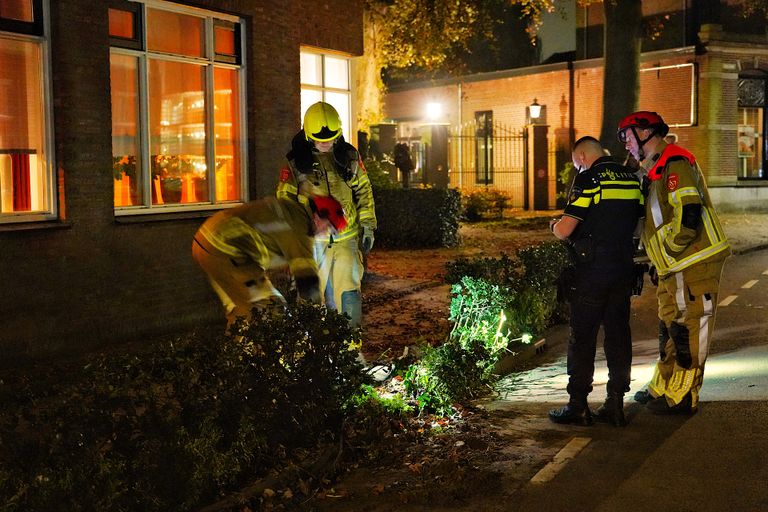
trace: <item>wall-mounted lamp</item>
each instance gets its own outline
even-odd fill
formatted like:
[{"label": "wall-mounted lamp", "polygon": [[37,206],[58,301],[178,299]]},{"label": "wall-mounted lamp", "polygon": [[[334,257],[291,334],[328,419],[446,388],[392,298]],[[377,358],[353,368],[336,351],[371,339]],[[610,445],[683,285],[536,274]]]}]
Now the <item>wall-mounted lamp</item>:
[{"label": "wall-mounted lamp", "polygon": [[533,102],[526,107],[526,118],[527,124],[546,124],[546,106],[538,103],[536,98],[534,98]]},{"label": "wall-mounted lamp", "polygon": [[426,104],[426,115],[427,119],[431,121],[435,121],[441,118],[442,114],[442,104],[435,102],[430,102]]},{"label": "wall-mounted lamp", "polygon": [[535,97],[533,101],[533,103],[529,106],[530,118],[533,120],[538,120],[541,114],[541,110],[542,106],[537,103],[537,99]]}]

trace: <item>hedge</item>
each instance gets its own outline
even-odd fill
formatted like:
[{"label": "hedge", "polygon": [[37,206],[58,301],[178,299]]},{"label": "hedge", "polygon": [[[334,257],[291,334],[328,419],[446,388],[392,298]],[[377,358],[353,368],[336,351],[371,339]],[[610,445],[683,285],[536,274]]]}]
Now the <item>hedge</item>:
[{"label": "hedge", "polygon": [[459,243],[459,221],[461,213],[461,195],[457,190],[449,189],[381,189],[375,191],[376,212],[378,224],[376,239],[378,245],[389,248],[413,248],[453,247]]}]

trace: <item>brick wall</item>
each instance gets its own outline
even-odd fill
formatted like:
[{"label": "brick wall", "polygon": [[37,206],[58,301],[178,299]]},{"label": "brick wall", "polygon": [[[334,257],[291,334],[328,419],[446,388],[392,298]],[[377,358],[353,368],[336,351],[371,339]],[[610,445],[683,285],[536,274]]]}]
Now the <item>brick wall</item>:
[{"label": "brick wall", "polygon": [[[738,70],[756,68],[768,70],[768,48],[718,46],[703,54],[695,54],[691,48],[668,52],[656,52],[643,55],[641,64],[639,109],[658,111],[671,126],[670,132],[677,135],[679,144],[692,150],[711,184],[734,183],[738,164],[737,151],[738,106],[737,101]],[[446,81],[440,85],[397,89],[390,92],[385,99],[386,115],[394,119],[418,120],[428,99],[435,98],[446,103],[448,110],[447,121],[455,124],[459,118],[457,88],[461,87],[462,123],[472,119],[475,111],[492,110],[495,121],[513,127],[522,127],[525,122],[525,107],[536,97],[538,104],[547,105],[547,121],[550,126],[549,138],[558,133],[561,140],[567,136],[567,128],[572,127],[576,139],[586,135],[599,136],[601,128],[603,76],[602,60],[575,61],[572,73],[564,63],[464,77],[460,80]],[[757,57],[747,56],[748,51],[754,53]],[[573,125],[569,124],[572,109]]]},{"label": "brick wall", "polygon": [[[142,341],[155,335],[189,328],[222,318],[217,298],[190,257],[191,237],[204,218],[115,221],[113,204],[107,3],[84,0],[51,0],[52,68],[56,166],[61,170],[66,198],[66,221],[53,228],[18,230],[11,226],[0,226],[0,275],[3,281],[0,296],[0,348],[3,353],[0,366],[35,357],[75,353],[129,341]],[[246,19],[247,113],[250,197],[272,195],[290,138],[299,127],[299,48],[304,43],[354,55],[362,52],[362,1],[347,2],[343,12],[331,8],[337,4],[272,0],[201,0],[187,4],[234,14]]]}]

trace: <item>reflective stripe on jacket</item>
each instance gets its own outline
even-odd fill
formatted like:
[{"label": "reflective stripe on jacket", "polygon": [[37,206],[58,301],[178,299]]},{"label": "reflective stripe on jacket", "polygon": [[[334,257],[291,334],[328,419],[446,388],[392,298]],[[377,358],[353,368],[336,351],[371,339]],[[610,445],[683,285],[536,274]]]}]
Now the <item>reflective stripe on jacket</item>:
[{"label": "reflective stripe on jacket", "polygon": [[275,198],[264,198],[233,208],[221,211],[206,220],[197,232],[196,239],[202,237],[209,246],[233,259],[237,264],[253,261],[265,270],[278,267],[287,264],[294,277],[317,276],[317,266],[313,253],[312,219],[309,208],[295,201]]},{"label": "reflective stripe on jacket", "polygon": [[[361,226],[376,228],[375,206],[372,189],[369,178],[361,160],[351,162],[352,177],[345,182],[335,169],[333,162],[333,152],[323,153],[313,151],[314,164],[312,172],[303,173],[298,170],[293,160],[282,170],[276,193],[278,198],[287,198],[300,201],[310,195],[332,196],[342,204],[348,221],[347,229],[332,236],[336,242],[356,237]],[[328,236],[319,235],[316,239],[327,240]]]},{"label": "reflective stripe on jacket", "polygon": [[[648,255],[660,276],[680,271],[700,262],[725,259],[730,253],[730,248],[710,199],[703,175],[693,155],[676,145],[662,143],[660,156],[648,174],[651,180],[646,205],[646,217],[643,240]],[[683,207],[689,204],[701,204],[701,223],[695,231],[682,224]]]}]

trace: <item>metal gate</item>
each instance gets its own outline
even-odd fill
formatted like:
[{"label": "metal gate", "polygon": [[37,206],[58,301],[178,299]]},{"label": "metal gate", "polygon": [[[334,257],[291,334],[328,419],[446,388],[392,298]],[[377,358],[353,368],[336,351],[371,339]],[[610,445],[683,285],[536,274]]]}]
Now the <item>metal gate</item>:
[{"label": "metal gate", "polygon": [[510,206],[514,208],[525,208],[528,195],[528,134],[526,129],[515,129],[492,121],[492,117],[479,116],[475,119],[459,126],[452,126],[449,131],[448,156],[450,186],[469,191],[480,189],[494,189],[508,194],[511,199]]}]

